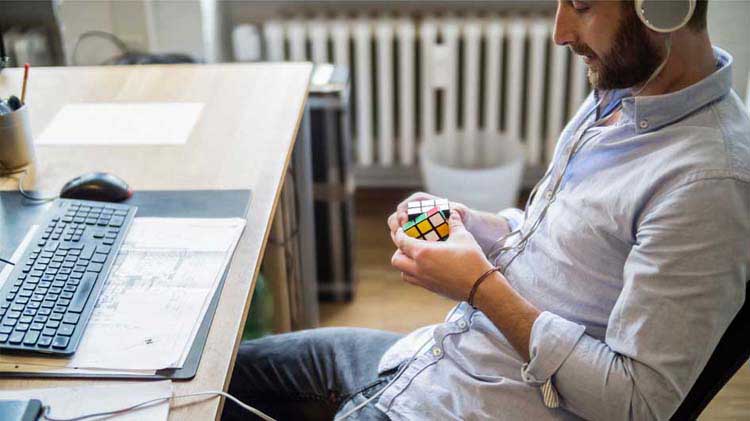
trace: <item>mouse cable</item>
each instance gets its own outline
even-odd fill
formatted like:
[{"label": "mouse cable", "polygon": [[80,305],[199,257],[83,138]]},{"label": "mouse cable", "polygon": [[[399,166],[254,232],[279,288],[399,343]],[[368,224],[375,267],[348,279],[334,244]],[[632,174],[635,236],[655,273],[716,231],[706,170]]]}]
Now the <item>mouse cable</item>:
[{"label": "mouse cable", "polygon": [[225,392],[216,390],[205,391],[180,395],[173,395],[153,399],[145,401],[120,409],[83,415],[71,418],[59,418],[51,416],[51,407],[47,405],[43,407],[42,419],[49,421],[81,421],[93,418],[106,417],[123,414],[167,401],[171,399],[185,398],[208,395],[212,397],[217,396],[223,396],[231,400],[244,409],[267,421],[276,421],[275,419],[256,409],[246,404],[235,397]]},{"label": "mouse cable", "polygon": [[18,192],[26,199],[30,201],[37,202],[40,204],[55,200],[60,196],[49,196],[47,197],[37,196],[25,190],[23,186],[23,182],[25,177],[28,173],[28,168],[24,168],[19,170],[9,172],[1,173],[0,178],[4,178],[9,177],[14,175],[18,175]]}]

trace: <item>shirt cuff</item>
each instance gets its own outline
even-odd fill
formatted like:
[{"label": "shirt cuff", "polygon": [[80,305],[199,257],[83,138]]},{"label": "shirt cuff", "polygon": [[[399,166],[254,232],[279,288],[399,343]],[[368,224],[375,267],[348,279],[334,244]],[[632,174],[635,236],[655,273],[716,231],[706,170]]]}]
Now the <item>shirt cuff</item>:
[{"label": "shirt cuff", "polygon": [[524,217],[524,212],[517,208],[508,208],[499,212],[497,215],[501,217],[505,218],[508,223],[510,231],[514,231],[523,223]]},{"label": "shirt cuff", "polygon": [[567,320],[550,312],[545,311],[540,314],[533,324],[530,339],[530,361],[522,366],[522,375],[523,381],[537,386],[541,386],[548,382],[568,357],[584,333],[585,327]]}]

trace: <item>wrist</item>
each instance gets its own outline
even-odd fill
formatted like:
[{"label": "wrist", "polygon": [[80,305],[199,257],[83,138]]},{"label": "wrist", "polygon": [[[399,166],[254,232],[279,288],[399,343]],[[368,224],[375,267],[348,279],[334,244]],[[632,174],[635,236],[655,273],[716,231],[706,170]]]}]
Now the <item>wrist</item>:
[{"label": "wrist", "polygon": [[487,265],[482,265],[486,267],[484,267],[479,274],[474,277],[466,300],[469,305],[476,307],[476,295],[479,289],[485,281],[486,281],[492,276],[499,271],[499,268],[493,266],[487,262]]},{"label": "wrist", "polygon": [[508,287],[507,281],[503,275],[498,271],[493,271],[478,287],[474,295],[473,306],[478,309],[484,311],[502,301],[503,297],[507,295]]}]

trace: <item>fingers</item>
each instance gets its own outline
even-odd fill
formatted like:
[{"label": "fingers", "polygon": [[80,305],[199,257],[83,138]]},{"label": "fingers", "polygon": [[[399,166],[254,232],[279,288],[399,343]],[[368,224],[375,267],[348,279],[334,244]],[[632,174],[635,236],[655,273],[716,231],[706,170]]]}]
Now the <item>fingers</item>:
[{"label": "fingers", "polygon": [[421,282],[415,277],[411,275],[402,272],[401,275],[402,280],[407,283],[414,285],[420,285],[421,287]]},{"label": "fingers", "polygon": [[416,257],[417,252],[421,249],[429,247],[433,243],[422,240],[418,240],[407,235],[401,230],[397,230],[393,237],[394,243],[398,248],[402,252],[407,256],[412,258]]},{"label": "fingers", "polygon": [[406,255],[400,250],[396,250],[391,259],[392,266],[401,272],[410,276],[414,276],[418,271],[416,262],[412,259]]},{"label": "fingers", "polygon": [[400,227],[402,224],[399,223],[398,218],[398,212],[394,212],[388,217],[387,222],[387,223],[392,234],[396,232]]},{"label": "fingers", "polygon": [[450,232],[454,234],[465,230],[465,227],[463,223],[461,214],[458,212],[451,212],[448,222],[449,222]]}]

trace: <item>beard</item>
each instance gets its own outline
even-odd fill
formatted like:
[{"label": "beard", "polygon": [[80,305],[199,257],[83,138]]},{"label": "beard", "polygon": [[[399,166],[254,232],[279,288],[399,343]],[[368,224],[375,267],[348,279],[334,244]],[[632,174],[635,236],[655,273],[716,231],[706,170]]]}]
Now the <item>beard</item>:
[{"label": "beard", "polygon": [[577,54],[586,56],[595,59],[588,64],[588,79],[593,88],[606,90],[627,88],[632,87],[647,80],[663,60],[663,56],[651,41],[646,28],[634,12],[630,12],[623,18],[617,31],[610,51],[599,57],[586,44],[571,44],[570,48]]}]

